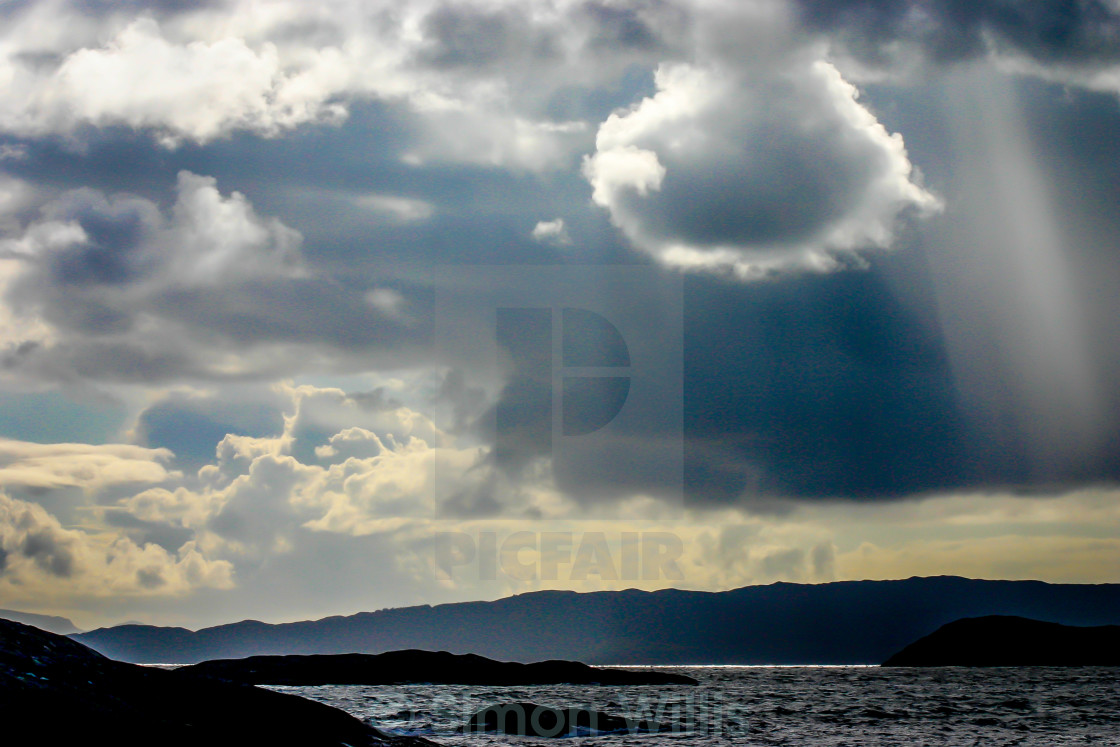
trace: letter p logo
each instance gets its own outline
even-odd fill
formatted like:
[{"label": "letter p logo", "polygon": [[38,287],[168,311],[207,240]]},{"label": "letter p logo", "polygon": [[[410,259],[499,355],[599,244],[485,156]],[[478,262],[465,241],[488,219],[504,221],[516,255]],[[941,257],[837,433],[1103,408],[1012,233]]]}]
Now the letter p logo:
[{"label": "letter p logo", "polygon": [[503,308],[496,309],[496,340],[500,353],[506,356],[511,372],[496,408],[495,455],[502,464],[527,451],[531,453],[551,452],[558,417],[561,437],[585,436],[601,429],[618,415],[625,405],[630,389],[630,351],[617,328],[601,314],[582,308],[561,308],[558,315],[552,308]]},{"label": "letter p logo", "polygon": [[[523,472],[548,459],[556,486],[579,501],[597,501],[637,494],[680,497],[682,466],[683,377],[682,368],[682,296],[679,277],[665,275],[652,268],[631,266],[562,267],[455,267],[438,275],[436,337],[441,356],[493,402],[473,432],[483,460],[474,469],[477,476],[486,464],[497,470],[486,490],[492,493],[472,499],[475,505],[485,504],[503,481],[518,482]],[[452,494],[452,476],[437,454],[437,490]],[[454,427],[454,417],[442,422],[437,414],[437,425]]]}]

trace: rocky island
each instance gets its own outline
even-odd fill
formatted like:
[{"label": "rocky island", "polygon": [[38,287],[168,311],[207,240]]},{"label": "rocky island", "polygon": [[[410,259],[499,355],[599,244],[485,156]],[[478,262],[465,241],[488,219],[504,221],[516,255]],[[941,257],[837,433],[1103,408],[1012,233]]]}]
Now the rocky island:
[{"label": "rocky island", "polygon": [[882,665],[889,667],[924,667],[947,666],[989,667],[1004,666],[1120,666],[1120,626],[1077,627],[1013,616],[986,616],[958,620],[944,625],[933,633],[916,641],[890,657]]},{"label": "rocky island", "polygon": [[628,685],[696,685],[698,681],[688,676],[651,669],[639,671],[592,667],[579,662],[555,660],[527,664],[497,661],[473,654],[456,654],[416,650],[403,650],[371,655],[361,654],[258,656],[241,659],[212,660],[180,669],[180,673],[254,685],[363,685],[436,684],[512,686],[570,684],[623,686]]},{"label": "rocky island", "polygon": [[188,673],[134,665],[111,660],[72,640],[27,625],[0,619],[0,712],[7,744],[79,744],[102,740],[120,747],[159,745],[164,747],[258,745],[302,747],[427,747],[435,744],[424,739],[390,736],[337,709],[299,697],[248,686],[196,677]]}]

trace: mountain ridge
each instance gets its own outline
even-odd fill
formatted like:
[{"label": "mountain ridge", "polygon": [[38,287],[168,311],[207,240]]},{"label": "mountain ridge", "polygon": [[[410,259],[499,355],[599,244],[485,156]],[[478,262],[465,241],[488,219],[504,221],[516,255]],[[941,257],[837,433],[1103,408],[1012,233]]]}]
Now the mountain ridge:
[{"label": "mountain ridge", "polygon": [[1120,584],[1054,584],[1038,581],[1006,581],[937,576],[883,581],[844,581],[821,584],[779,583],[714,592],[675,589],[580,592],[557,590],[529,592],[496,600],[402,607],[279,624],[245,621],[199,629],[123,626],[99,629],[73,637],[111,657],[138,662],[195,663],[209,659],[292,654],[375,653],[409,648],[480,654],[495,659],[525,662],[569,658],[593,664],[653,664],[878,663],[908,644],[955,619],[1004,613],[1076,625],[1120,624]]},{"label": "mountain ridge", "polygon": [[0,619],[3,619],[31,626],[59,635],[71,635],[82,632],[72,621],[64,617],[25,612],[5,609],[0,609]]}]

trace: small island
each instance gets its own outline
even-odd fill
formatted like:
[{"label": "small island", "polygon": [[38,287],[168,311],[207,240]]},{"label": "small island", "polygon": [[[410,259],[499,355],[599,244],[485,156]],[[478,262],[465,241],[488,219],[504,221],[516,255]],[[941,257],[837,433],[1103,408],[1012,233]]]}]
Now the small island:
[{"label": "small island", "polygon": [[1013,616],[986,616],[959,620],[946,624],[933,633],[912,643],[883,662],[883,667],[928,667],[951,666],[982,667],[1017,666],[1120,666],[1120,626],[1077,627]]},{"label": "small island", "polygon": [[383,685],[430,684],[508,686],[551,685],[566,684],[622,686],[635,685],[697,685],[697,680],[687,676],[654,669],[634,670],[594,667],[579,662],[555,660],[527,664],[497,661],[473,654],[454,654],[444,651],[404,650],[375,654],[297,655],[256,656],[241,659],[212,660],[181,668],[178,673],[246,684],[302,686],[323,685]]}]

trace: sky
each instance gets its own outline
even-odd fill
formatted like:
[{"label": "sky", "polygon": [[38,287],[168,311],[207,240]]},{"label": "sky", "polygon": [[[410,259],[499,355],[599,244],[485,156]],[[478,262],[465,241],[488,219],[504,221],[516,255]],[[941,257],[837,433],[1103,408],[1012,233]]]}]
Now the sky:
[{"label": "sky", "polygon": [[407,605],[497,598],[536,589],[727,589],[752,584],[943,575],[1087,583],[1120,582],[1120,4],[1117,0],[407,0],[208,0],[8,0],[0,11],[0,607],[67,616],[84,628],[133,621],[198,627],[249,618],[278,622]]}]

